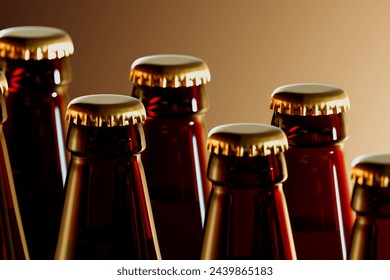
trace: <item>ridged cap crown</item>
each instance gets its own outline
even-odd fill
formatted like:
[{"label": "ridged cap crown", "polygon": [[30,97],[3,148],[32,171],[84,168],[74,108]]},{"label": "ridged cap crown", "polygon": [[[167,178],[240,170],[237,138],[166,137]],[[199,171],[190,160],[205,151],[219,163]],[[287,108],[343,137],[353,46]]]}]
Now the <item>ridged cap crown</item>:
[{"label": "ridged cap crown", "polygon": [[313,83],[303,83],[301,84],[296,84],[286,85],[278,88],[271,94],[270,108],[276,112],[283,114],[307,116],[315,116],[336,114],[347,111],[350,107],[350,103],[349,98],[345,92],[340,88],[332,85]]},{"label": "ridged cap crown", "polygon": [[208,83],[211,78],[209,69],[206,63],[202,60],[196,57],[184,55],[170,54],[163,54],[159,55],[155,55],[142,57],[134,61],[131,67],[129,80],[136,85],[153,87],[172,88],[197,86]]},{"label": "ridged cap crown", "polygon": [[109,127],[133,125],[137,123],[141,123],[145,121],[146,117],[145,109],[142,103],[137,99],[129,96],[114,94],[96,94],[92,95],[88,95],[79,97],[72,100],[67,107],[66,120],[77,125],[102,127],[103,126]]},{"label": "ridged cap crown", "polygon": [[283,152],[288,149],[288,144],[286,136],[282,130],[273,126],[264,124],[248,123],[237,123],[235,124],[228,124],[215,127],[209,132],[207,142],[207,148],[210,152],[218,155],[242,157],[247,156],[251,157],[260,156],[266,156],[271,154],[275,154]]},{"label": "ridged cap crown", "polygon": [[33,60],[52,59],[66,57],[72,55],[74,51],[74,47],[70,36],[63,30],[57,28],[42,26],[22,26],[18,27],[13,27],[1,30],[0,33],[0,57],[11,59]]},{"label": "ridged cap crown", "polygon": [[384,188],[389,187],[390,183],[390,153],[382,153],[378,154],[372,154],[362,155],[357,157],[353,160],[352,165],[351,175],[353,183],[370,187],[380,187]]}]

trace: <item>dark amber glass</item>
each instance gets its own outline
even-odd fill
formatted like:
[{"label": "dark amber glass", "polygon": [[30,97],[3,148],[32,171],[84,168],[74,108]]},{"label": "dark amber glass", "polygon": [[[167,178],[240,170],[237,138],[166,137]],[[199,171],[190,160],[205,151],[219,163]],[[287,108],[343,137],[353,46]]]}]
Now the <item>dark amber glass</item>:
[{"label": "dark amber glass", "polygon": [[[132,95],[142,101],[147,111],[147,119],[144,126],[147,148],[142,154],[142,160],[144,164],[162,257],[164,259],[198,259],[201,246],[201,236],[205,211],[205,206],[211,187],[206,177],[206,167],[207,163],[205,145],[206,132],[205,127],[205,113],[208,108],[208,98],[204,84],[183,85],[169,86],[159,84],[160,80],[155,77],[172,77],[176,76],[182,78],[195,73],[193,67],[204,67],[203,74],[209,75],[207,67],[203,61],[192,57],[172,55],[159,55],[157,56],[147,57],[133,64],[131,73],[134,83]],[[150,81],[157,79],[153,85],[137,78],[138,73],[151,76]]]},{"label": "dark amber glass", "polygon": [[[212,183],[212,189],[207,208],[201,259],[257,259],[276,260],[280,259],[289,260],[296,258],[286,203],[283,190],[282,183],[288,176],[283,153],[284,145],[287,146],[287,140],[281,130],[267,125],[251,124],[233,124],[214,128],[209,134],[209,138],[219,143],[208,143],[211,152],[208,165],[208,178]],[[264,151],[250,155],[259,149]]]},{"label": "dark amber glass", "polygon": [[[23,223],[31,259],[53,259],[58,233],[64,196],[63,186],[66,176],[66,168],[69,157],[65,151],[64,140],[66,125],[64,121],[67,102],[67,93],[71,77],[71,70],[69,57],[47,57],[44,46],[50,49],[58,41],[52,42],[50,37],[53,33],[60,38],[64,37],[68,40],[65,33],[56,29],[37,27],[21,27],[16,29],[4,30],[0,38],[0,48],[4,47],[3,54],[7,55],[0,59],[0,67],[4,72],[9,83],[9,93],[6,100],[9,118],[4,125],[4,133],[7,140],[10,160]],[[16,56],[18,50],[23,50],[31,55],[27,60],[23,57]],[[39,60],[32,51],[37,46],[43,47]],[[7,53],[4,49],[15,48],[14,52]],[[30,42],[34,43],[34,46],[29,46]],[[59,55],[60,48],[55,54]]]},{"label": "dark amber glass", "polygon": [[[278,94],[283,94],[291,99],[284,105],[306,110],[308,108],[320,108],[317,114],[312,111],[311,115],[274,112],[271,123],[280,128],[286,133],[290,148],[285,153],[289,176],[284,184],[286,197],[297,255],[297,259],[346,259],[347,248],[353,223],[353,214],[350,208],[350,186],[345,163],[343,142],[348,138],[344,112],[323,114],[330,107],[328,103],[332,102],[333,110],[338,110],[336,106],[343,107],[345,95],[341,90],[326,85],[304,84],[298,90],[292,85],[275,92],[274,99],[278,102]],[[337,94],[341,94],[338,101]]]},{"label": "dark amber glass", "polygon": [[29,259],[29,255],[20,214],[19,209],[9,158],[6,142],[3,131],[3,124],[7,118],[7,113],[5,100],[5,96],[7,88],[7,83],[4,76],[0,71],[0,249],[0,260],[22,260]]},{"label": "dark amber glass", "polygon": [[356,213],[356,220],[353,229],[351,239],[351,243],[348,254],[348,259],[355,260],[390,260],[390,239],[389,241],[390,230],[390,153],[383,153],[381,154],[369,154],[360,156],[354,159],[352,170],[352,176],[354,184],[354,188],[352,198],[352,208]]},{"label": "dark amber glass", "polygon": [[[66,196],[61,226],[56,253],[56,259],[131,259],[135,260],[148,259],[159,259],[160,257],[145,177],[140,154],[145,148],[145,143],[142,122],[145,118],[145,112],[141,102],[132,97],[117,95],[101,94],[76,98],[69,105],[68,116],[70,123],[67,135],[66,145],[71,154],[66,183]],[[117,123],[88,124],[88,119],[94,120],[104,118]]]}]

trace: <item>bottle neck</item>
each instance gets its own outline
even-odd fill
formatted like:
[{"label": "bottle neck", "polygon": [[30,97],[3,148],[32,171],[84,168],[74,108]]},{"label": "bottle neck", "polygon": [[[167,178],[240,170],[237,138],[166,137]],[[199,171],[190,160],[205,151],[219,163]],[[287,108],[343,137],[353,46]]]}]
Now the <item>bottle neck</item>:
[{"label": "bottle neck", "polygon": [[158,117],[180,117],[184,115],[190,115],[200,113],[207,111],[209,105],[208,102],[208,97],[204,85],[194,86],[190,87],[168,88],[153,87],[134,85],[132,93],[132,96],[137,98],[142,101],[146,109],[148,118],[151,119]]},{"label": "bottle neck", "polygon": [[72,77],[70,60],[67,56],[65,58],[49,60],[24,60],[0,59],[0,71],[4,72],[7,79],[9,88],[8,92],[10,94],[22,91],[25,92],[36,92],[48,90],[52,92],[62,93],[61,88],[66,87],[71,81]]},{"label": "bottle neck", "polygon": [[305,116],[281,114],[276,112],[274,112],[272,119],[271,124],[280,128],[284,131],[288,139],[290,147],[299,146],[307,147],[333,145],[344,142],[348,137],[346,126],[345,113],[334,114],[330,115],[312,116]]},{"label": "bottle neck", "polygon": [[352,198],[351,206],[353,210],[357,212],[357,214],[367,216],[381,217],[386,218],[390,218],[390,188],[372,187],[364,185],[355,184],[353,193]]},{"label": "bottle neck", "polygon": [[267,186],[273,186],[286,180],[287,178],[287,172],[285,159],[283,153],[265,156],[249,157],[224,156],[211,154],[209,159],[207,175],[209,180],[215,185],[220,186],[236,188],[259,188]]},{"label": "bottle neck", "polygon": [[1,125],[7,120],[8,116],[7,112],[5,96],[2,93],[0,96],[0,125]]},{"label": "bottle neck", "polygon": [[113,158],[121,158],[135,155],[141,152],[145,149],[145,144],[144,133],[142,124],[138,123],[134,125],[111,127],[104,127],[84,126],[72,124],[69,125],[66,142],[67,149],[74,155],[85,157],[93,156]]}]

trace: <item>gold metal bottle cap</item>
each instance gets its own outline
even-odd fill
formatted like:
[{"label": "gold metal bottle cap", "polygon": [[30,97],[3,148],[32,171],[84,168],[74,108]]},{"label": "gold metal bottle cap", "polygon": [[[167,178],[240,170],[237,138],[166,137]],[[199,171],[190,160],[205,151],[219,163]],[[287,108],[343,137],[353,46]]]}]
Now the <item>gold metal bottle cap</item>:
[{"label": "gold metal bottle cap", "polygon": [[0,123],[2,123],[6,121],[7,117],[6,102],[5,97],[7,93],[8,89],[8,84],[4,74],[1,71],[0,73]]},{"label": "gold metal bottle cap", "polygon": [[70,36],[63,30],[55,28],[42,26],[21,26],[19,27],[15,27],[4,29],[0,31],[0,57],[12,59],[34,60],[51,59],[66,57],[74,53],[74,47]]},{"label": "gold metal bottle cap", "polygon": [[209,69],[206,63],[201,59],[191,56],[171,54],[164,54],[162,55],[155,55],[142,57],[134,61],[131,66],[130,75],[130,81],[135,84],[142,86],[169,88],[187,87],[196,86],[209,82],[211,78]]},{"label": "gold metal bottle cap", "polygon": [[359,156],[353,160],[352,165],[351,175],[353,183],[358,183],[356,184],[372,187],[380,187],[387,188],[390,184],[390,153],[382,153],[380,154],[371,154],[363,155]]},{"label": "gold metal bottle cap", "polygon": [[67,107],[66,120],[71,123],[78,125],[102,127],[126,126],[144,122],[146,118],[146,113],[142,102],[135,98],[129,96],[113,94],[96,94],[94,95],[88,95],[79,97],[72,100]]},{"label": "gold metal bottle cap", "polygon": [[346,93],[340,88],[332,85],[312,83],[304,83],[300,84],[293,84],[280,87],[273,92],[271,96],[270,108],[279,113],[284,114],[306,116],[315,116],[336,114],[347,111],[350,107],[350,102]]},{"label": "gold metal bottle cap", "polygon": [[212,153],[219,155],[240,157],[247,156],[251,157],[258,156],[266,156],[273,153],[276,154],[284,151],[288,149],[288,144],[286,136],[282,130],[273,126],[264,124],[248,123],[237,123],[235,124],[229,124],[218,126],[210,130],[206,144],[208,150]]}]

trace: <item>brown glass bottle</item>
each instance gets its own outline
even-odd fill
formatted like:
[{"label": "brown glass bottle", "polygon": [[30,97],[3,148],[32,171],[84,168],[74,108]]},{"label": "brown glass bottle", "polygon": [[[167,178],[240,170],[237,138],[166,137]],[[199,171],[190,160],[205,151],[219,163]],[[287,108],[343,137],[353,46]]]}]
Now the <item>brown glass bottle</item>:
[{"label": "brown glass bottle", "polygon": [[240,124],[229,124],[216,127],[209,132],[207,144],[208,150],[211,152],[208,165],[207,177],[212,183],[212,189],[207,208],[201,259],[267,259],[271,260],[282,259],[296,259],[295,252],[287,208],[283,191],[282,182],[288,177],[283,152],[287,147],[287,138],[281,129],[267,125],[242,123]]},{"label": "brown glass bottle", "polygon": [[9,158],[6,142],[3,131],[3,124],[7,119],[7,114],[5,96],[7,92],[8,86],[6,79],[2,72],[0,72],[0,249],[0,260],[24,260],[29,259],[29,255],[25,238],[24,231],[20,215],[19,209]]},{"label": "brown glass bottle", "polygon": [[289,149],[285,154],[289,176],[284,185],[296,250],[298,259],[346,259],[346,253],[353,223],[353,213],[350,208],[350,186],[345,163],[343,142],[348,138],[346,127],[345,112],[349,107],[349,100],[347,94],[341,89],[332,85],[318,84],[294,84],[281,87],[274,91],[271,98],[271,107],[274,111],[272,119],[272,125],[279,127],[286,133],[289,143]]},{"label": "brown glass bottle", "polygon": [[390,260],[390,240],[389,242],[390,229],[390,153],[379,153],[377,154],[370,154],[362,155],[354,159],[352,165],[352,179],[354,186],[351,205],[353,210],[356,211],[356,220],[352,231],[351,242],[348,254],[348,259],[355,260]]},{"label": "brown glass bottle", "polygon": [[9,84],[9,93],[7,97],[8,119],[4,126],[4,133],[7,141],[11,165],[22,218],[31,259],[53,259],[58,233],[64,195],[63,185],[66,175],[66,167],[69,156],[65,153],[64,136],[66,129],[64,120],[67,101],[67,92],[71,77],[71,72],[69,58],[73,51],[73,45],[69,36],[63,31],[55,28],[31,26],[3,29],[0,33],[0,68],[5,74]]},{"label": "brown glass bottle", "polygon": [[207,163],[205,145],[206,136],[205,123],[205,113],[208,108],[208,100],[205,85],[210,79],[210,72],[205,62],[195,57],[180,55],[156,55],[140,58],[131,65],[130,80],[133,84],[132,96],[142,100],[147,112],[147,119],[144,126],[147,148],[142,155],[154,214],[161,252],[163,259],[198,259],[201,246],[201,236],[205,210],[205,206],[211,186],[206,177],[206,167]]},{"label": "brown glass bottle", "polygon": [[66,117],[70,124],[67,134],[66,145],[71,154],[66,183],[66,195],[61,226],[56,253],[56,259],[159,259],[160,255],[158,245],[145,177],[140,155],[145,148],[145,142],[142,122],[146,119],[145,109],[140,101],[132,97],[112,94],[99,94],[79,97],[69,103]]}]

